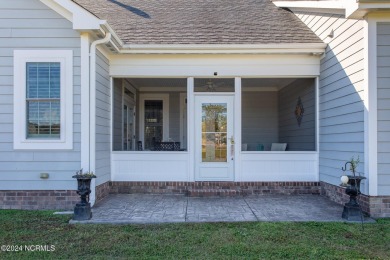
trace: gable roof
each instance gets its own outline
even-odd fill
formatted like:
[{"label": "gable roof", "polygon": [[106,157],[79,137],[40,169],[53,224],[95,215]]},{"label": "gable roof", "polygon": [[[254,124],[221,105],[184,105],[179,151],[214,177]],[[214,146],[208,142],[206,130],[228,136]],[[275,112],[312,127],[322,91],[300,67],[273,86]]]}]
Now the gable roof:
[{"label": "gable roof", "polygon": [[320,39],[302,22],[291,12],[277,7],[269,0],[148,0],[144,1],[134,0],[72,0],[101,19],[106,20],[115,31],[124,44],[149,44],[153,45],[164,44],[267,44],[290,43],[323,43]]}]

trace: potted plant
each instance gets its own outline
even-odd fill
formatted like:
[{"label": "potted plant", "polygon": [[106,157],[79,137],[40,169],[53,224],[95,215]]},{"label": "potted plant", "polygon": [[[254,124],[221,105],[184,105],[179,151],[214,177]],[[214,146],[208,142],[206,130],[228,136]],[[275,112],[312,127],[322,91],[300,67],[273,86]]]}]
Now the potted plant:
[{"label": "potted plant", "polygon": [[356,170],[360,161],[358,156],[356,160],[352,157],[350,161],[346,162],[344,167],[342,167],[343,172],[345,172],[349,163],[350,167],[349,169],[352,173],[352,175],[343,175],[341,178],[342,186],[346,186],[346,194],[350,196],[349,202],[345,203],[344,208],[342,215],[342,218],[349,220],[355,221],[359,221],[362,217],[362,213],[361,208],[356,199],[359,194],[361,194],[360,189],[360,184],[362,180],[367,179],[359,174],[359,172],[357,177],[356,174]]},{"label": "potted plant", "polygon": [[92,218],[92,214],[90,205],[89,200],[89,196],[91,192],[91,191],[90,187],[92,178],[96,178],[96,174],[95,176],[93,172],[86,171],[88,172],[83,172],[83,169],[77,171],[75,175],[71,177],[77,179],[77,194],[80,195],[80,199],[81,199],[79,203],[77,203],[74,209],[74,213],[73,220],[88,220]]}]

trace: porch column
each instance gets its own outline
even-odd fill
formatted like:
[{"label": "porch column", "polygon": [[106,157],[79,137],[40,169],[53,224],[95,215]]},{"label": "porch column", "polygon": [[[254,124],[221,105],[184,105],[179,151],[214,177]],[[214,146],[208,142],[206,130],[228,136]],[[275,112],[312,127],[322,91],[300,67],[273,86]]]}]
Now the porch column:
[{"label": "porch column", "polygon": [[187,138],[188,164],[188,181],[193,182],[194,180],[195,167],[194,163],[195,149],[195,135],[194,130],[195,124],[194,119],[195,121],[194,104],[194,79],[193,77],[189,77],[188,79],[187,77],[187,127]]},{"label": "porch column", "polygon": [[235,144],[234,167],[235,179],[234,179],[236,182],[241,181],[242,177],[241,166],[241,142],[242,144],[241,137],[241,119],[242,115],[241,108],[241,93],[242,95],[241,86],[241,77],[235,77],[235,86],[234,107],[234,137],[235,141],[234,146]]}]

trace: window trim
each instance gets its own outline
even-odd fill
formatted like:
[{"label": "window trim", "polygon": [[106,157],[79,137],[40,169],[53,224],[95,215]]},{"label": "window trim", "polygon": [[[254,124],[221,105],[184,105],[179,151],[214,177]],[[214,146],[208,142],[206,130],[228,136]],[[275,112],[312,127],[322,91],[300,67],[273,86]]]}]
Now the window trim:
[{"label": "window trim", "polygon": [[163,103],[163,140],[168,140],[170,136],[169,135],[169,94],[140,94],[140,117],[139,124],[140,122],[139,133],[139,140],[141,140],[144,148],[145,143],[144,134],[144,130],[145,126],[144,122],[145,112],[145,106],[144,104],[145,100],[161,100]]},{"label": "window trim", "polygon": [[[15,50],[14,53],[14,149],[58,150],[63,149],[73,149],[73,50]],[[61,126],[59,139],[31,138],[27,138],[27,131],[26,94],[27,90],[26,75],[26,64],[29,62],[60,62],[60,73],[61,77],[60,84],[60,122]]]}]

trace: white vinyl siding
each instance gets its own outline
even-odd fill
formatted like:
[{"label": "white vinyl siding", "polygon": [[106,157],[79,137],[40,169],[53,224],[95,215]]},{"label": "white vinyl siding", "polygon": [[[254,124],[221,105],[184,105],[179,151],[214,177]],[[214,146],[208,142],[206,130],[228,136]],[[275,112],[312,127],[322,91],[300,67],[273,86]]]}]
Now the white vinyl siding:
[{"label": "white vinyl siding", "polygon": [[[80,167],[80,112],[81,108],[80,99],[80,34],[73,30],[71,23],[43,4],[38,0],[18,0],[16,1],[0,1],[0,28],[2,32],[0,42],[0,166],[0,190],[53,190],[76,189],[75,181],[71,177]],[[34,150],[14,150],[13,143],[13,132],[14,118],[13,114],[14,76],[14,50],[71,50],[73,54],[73,123],[71,127],[73,134],[73,149],[69,150],[42,151]],[[41,172],[47,172],[51,176],[46,180],[41,180],[39,176]]]},{"label": "white vinyl siding", "polygon": [[390,195],[390,23],[377,23],[377,74],[378,100],[377,104],[378,108],[378,183],[378,195]]},{"label": "white vinyl siding", "polygon": [[[363,102],[364,82],[364,64],[363,21],[359,20],[346,19],[339,15],[297,12],[296,15],[316,33],[324,42],[328,43],[326,50],[325,57],[321,60],[319,86],[319,139],[319,162],[320,180],[336,185],[340,184],[341,167],[354,156],[359,156],[361,162],[358,167],[359,172],[364,172],[364,106]],[[328,36],[333,29],[333,38]],[[365,186],[361,190],[367,190]]]},{"label": "white vinyl siding", "polygon": [[109,61],[103,56],[101,52],[97,51],[96,64],[96,161],[95,174],[97,175],[96,184],[97,186],[110,180],[111,176],[110,167],[111,157],[111,141],[110,137],[111,119],[110,121],[111,113],[111,101],[109,67]]}]

